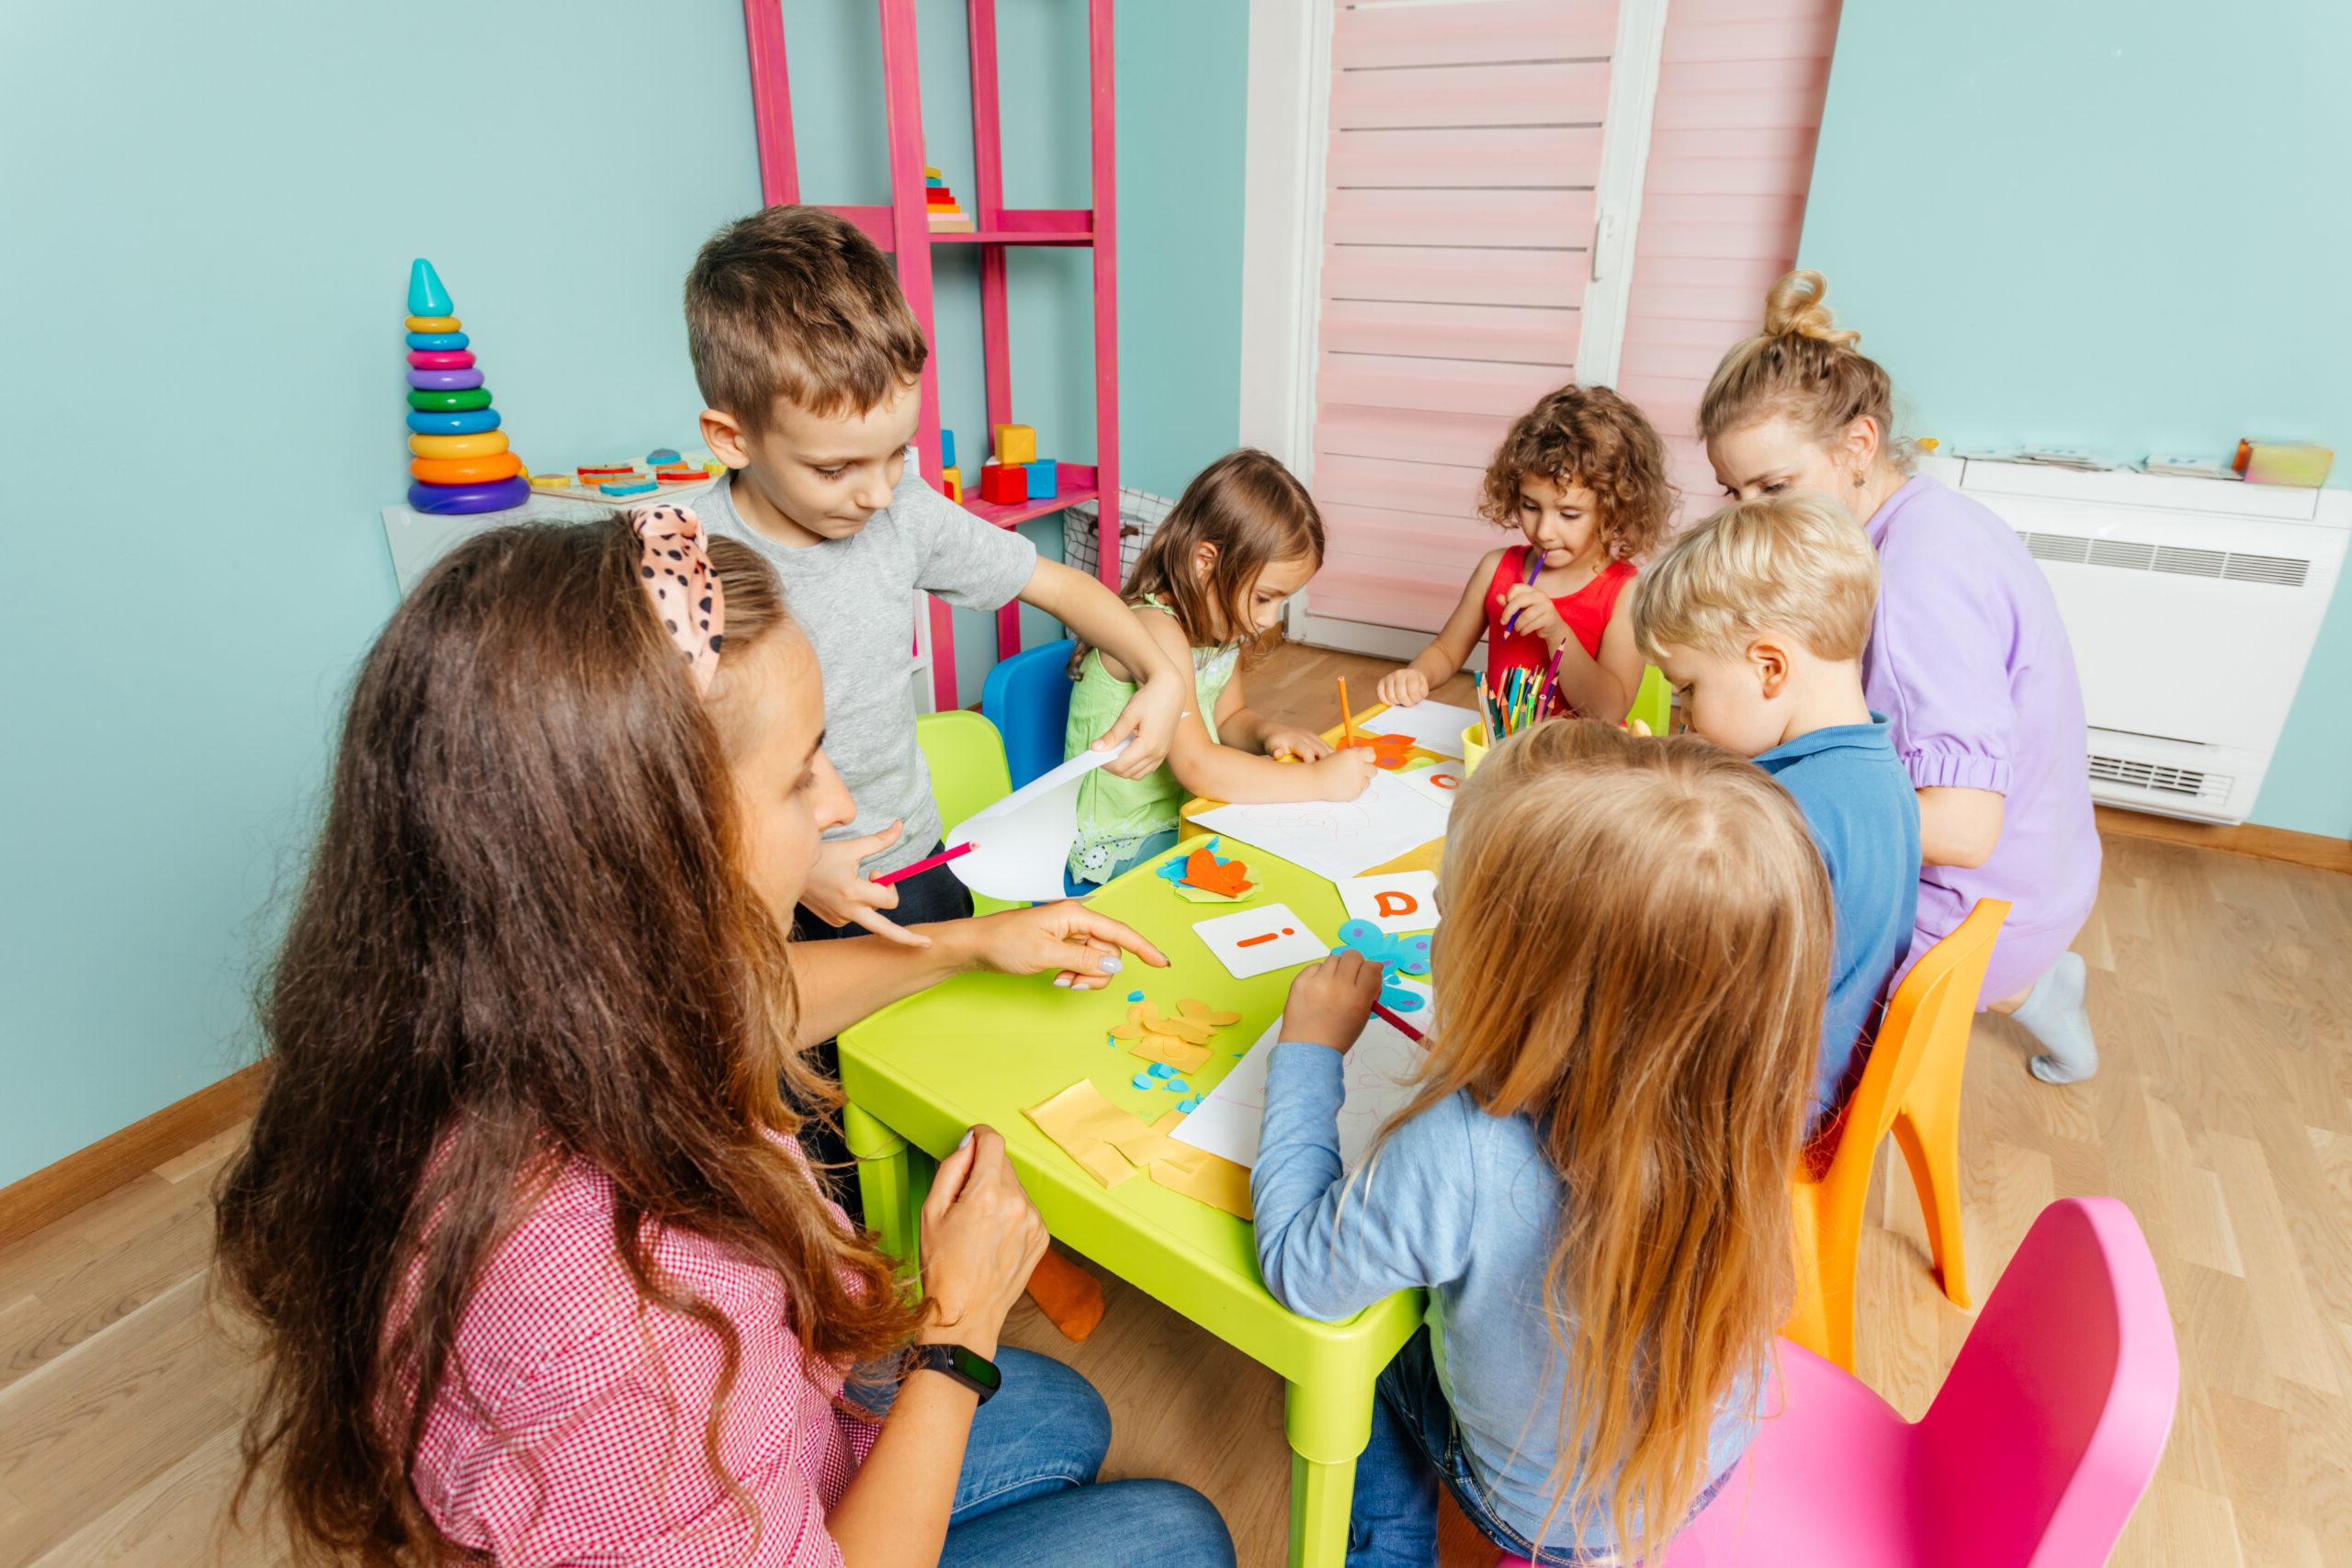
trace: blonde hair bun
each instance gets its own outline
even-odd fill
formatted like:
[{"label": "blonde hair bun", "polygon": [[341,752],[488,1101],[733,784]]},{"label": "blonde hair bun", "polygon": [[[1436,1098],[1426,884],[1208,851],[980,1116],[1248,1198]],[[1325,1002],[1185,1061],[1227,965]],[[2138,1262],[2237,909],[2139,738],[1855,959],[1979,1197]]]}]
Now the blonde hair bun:
[{"label": "blonde hair bun", "polygon": [[1825,303],[1826,281],[1819,272],[1801,269],[1784,274],[1768,292],[1762,330],[1769,336],[1796,335],[1815,339],[1839,348],[1852,348],[1862,335],[1857,331],[1837,329],[1833,313]]}]

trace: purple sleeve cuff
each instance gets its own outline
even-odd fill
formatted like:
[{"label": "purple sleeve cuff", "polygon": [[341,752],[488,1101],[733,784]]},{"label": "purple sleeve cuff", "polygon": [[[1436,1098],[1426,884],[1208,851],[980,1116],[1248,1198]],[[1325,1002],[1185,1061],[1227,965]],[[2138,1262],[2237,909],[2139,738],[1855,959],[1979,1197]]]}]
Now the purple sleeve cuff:
[{"label": "purple sleeve cuff", "polygon": [[1922,750],[1906,754],[1903,761],[1916,789],[1948,787],[1982,790],[2006,795],[2010,792],[2013,769],[2008,760],[1963,751]]}]

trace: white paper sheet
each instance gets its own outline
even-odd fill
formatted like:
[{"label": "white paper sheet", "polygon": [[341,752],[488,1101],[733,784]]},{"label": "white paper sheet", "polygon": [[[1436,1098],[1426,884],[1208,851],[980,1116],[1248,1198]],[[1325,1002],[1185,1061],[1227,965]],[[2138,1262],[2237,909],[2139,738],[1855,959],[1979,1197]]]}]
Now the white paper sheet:
[{"label": "white paper sheet", "polygon": [[1354,801],[1223,806],[1197,816],[1197,825],[1272,852],[1336,882],[1359,874],[1445,835],[1448,813],[1443,807],[1402,784],[1392,773],[1374,772],[1371,785]]},{"label": "white paper sheet", "polygon": [[1367,720],[1364,728],[1374,733],[1409,734],[1419,747],[1445,757],[1459,759],[1464,756],[1463,731],[1479,719],[1474,710],[1441,703],[1424,702],[1410,707],[1391,707]]},{"label": "white paper sheet", "polygon": [[[1375,1015],[1345,1058],[1345,1095],[1338,1123],[1343,1166],[1351,1171],[1367,1154],[1374,1135],[1391,1114],[1409,1101],[1414,1089],[1407,1080],[1422,1062],[1422,1047]],[[1245,1055],[1174,1130],[1173,1138],[1251,1168],[1256,1161],[1265,1098],[1268,1057],[1282,1037],[1282,1021],[1277,1018]],[[1409,980],[1392,978],[1390,984],[1429,995],[1428,988]],[[1428,1008],[1404,1016],[1419,1029],[1431,1013]]]},{"label": "white paper sheet", "polygon": [[1396,775],[1400,783],[1437,803],[1450,813],[1452,805],[1466,780],[1465,764],[1460,761],[1447,761],[1402,771]]},{"label": "white paper sheet", "polygon": [[1114,760],[1133,742],[1131,739],[1106,751],[1083,751],[1020,789],[946,830],[944,842],[949,847],[970,840],[973,851],[947,863],[969,888],[992,897],[1021,902],[1056,901],[1066,897],[1065,868],[1076,834],[1077,798],[1082,775]]}]

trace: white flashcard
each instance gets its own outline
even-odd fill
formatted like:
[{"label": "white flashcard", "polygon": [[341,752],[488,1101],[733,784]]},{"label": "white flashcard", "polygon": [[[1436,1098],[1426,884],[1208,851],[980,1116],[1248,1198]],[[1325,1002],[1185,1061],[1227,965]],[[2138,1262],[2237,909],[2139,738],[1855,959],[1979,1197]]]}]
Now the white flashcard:
[{"label": "white flashcard", "polygon": [[1466,779],[1464,763],[1458,761],[1450,761],[1402,773],[1397,775],[1398,782],[1449,808]]},{"label": "white flashcard", "polygon": [[948,863],[960,880],[976,892],[1014,902],[1050,902],[1066,897],[1065,868],[1077,831],[1077,799],[1082,776],[1117,758],[1132,743],[1132,738],[1106,751],[1085,750],[944,832],[946,846],[972,842],[973,850]]},{"label": "white flashcard", "polygon": [[1430,870],[1406,872],[1352,878],[1335,884],[1350,917],[1374,924],[1383,933],[1395,934],[1430,931],[1439,923],[1440,914],[1435,895],[1437,876]]},{"label": "white flashcard", "polygon": [[1237,978],[1246,979],[1279,969],[1320,960],[1328,954],[1330,947],[1285,905],[1276,904],[1198,922],[1193,928],[1197,936]]},{"label": "white flashcard", "polygon": [[1374,732],[1409,735],[1419,747],[1444,757],[1458,759],[1464,757],[1464,730],[1479,720],[1479,715],[1469,709],[1441,703],[1424,702],[1409,707],[1388,707],[1366,721],[1365,728]]}]

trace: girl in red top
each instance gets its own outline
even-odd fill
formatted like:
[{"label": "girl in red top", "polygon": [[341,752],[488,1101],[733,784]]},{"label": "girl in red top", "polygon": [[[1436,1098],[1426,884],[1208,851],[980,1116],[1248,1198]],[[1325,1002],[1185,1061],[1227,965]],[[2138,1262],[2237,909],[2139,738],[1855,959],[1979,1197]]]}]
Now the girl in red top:
[{"label": "girl in red top", "polygon": [[1498,525],[1519,527],[1528,542],[1487,552],[1474,571],[1456,607],[1437,637],[1405,667],[1383,678],[1376,694],[1391,706],[1416,705],[1470,660],[1482,627],[1487,639],[1486,686],[1499,694],[1511,670],[1526,669],[1538,682],[1557,663],[1553,711],[1622,723],[1629,710],[1643,671],[1623,592],[1635,573],[1634,560],[1662,541],[1674,502],[1661,439],[1639,410],[1609,389],[1569,386],[1549,393],[1514,424],[1486,471],[1480,512]]},{"label": "girl in red top", "polygon": [[233,1298],[262,1325],[266,1375],[243,1448],[304,1562],[765,1568],[1051,1562],[1232,1568],[1230,1540],[1204,1499],[1167,1481],[1092,1483],[1111,1435],[1102,1401],[1070,1370],[997,1342],[1046,1238],[993,1130],[979,1126],[941,1161],[922,1218],[921,1298],[902,1291],[890,1260],[827,1199],[793,1134],[842,1102],[808,1048],[898,997],[975,966],[1097,989],[1132,954],[1165,963],[1136,932],[1069,902],[925,927],[922,951],[873,938],[786,945],[822,834],[854,809],[823,750],[820,674],[769,570],[747,545],[704,537],[691,513],[658,505],[625,522],[495,528],[452,551],[398,607],[361,671],[347,713],[321,838],[261,1010],[274,1070],[249,1137],[219,1197],[219,1267]]}]

